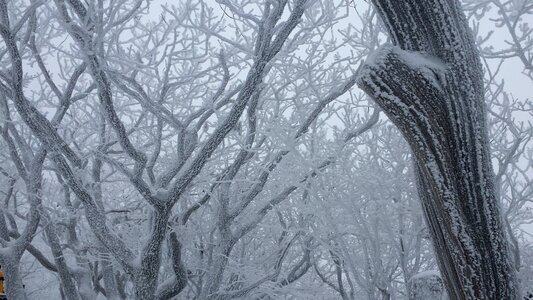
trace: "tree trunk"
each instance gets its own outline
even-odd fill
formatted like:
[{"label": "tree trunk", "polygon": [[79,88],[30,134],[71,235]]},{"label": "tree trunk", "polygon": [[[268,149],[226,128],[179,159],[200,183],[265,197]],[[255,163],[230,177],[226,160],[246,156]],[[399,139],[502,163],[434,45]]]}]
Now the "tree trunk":
[{"label": "tree trunk", "polygon": [[101,260],[102,266],[103,277],[106,294],[106,298],[110,300],[119,300],[120,298],[119,292],[117,286],[114,275],[114,269],[112,264],[110,260],[111,258],[111,254],[104,252],[106,255],[105,259]]},{"label": "tree trunk", "polygon": [[63,251],[62,251],[58,235],[57,234],[57,229],[55,225],[51,219],[45,211],[41,212],[41,213],[44,220],[48,223],[44,229],[47,237],[57,270],[63,290],[64,295],[66,299],[73,300],[82,300],[78,292],[72,275],[69,270]]},{"label": "tree trunk", "polygon": [[451,299],[518,299],[517,279],[510,257],[495,192],[486,125],[482,68],[472,35],[458,0],[372,0],[389,33],[394,45],[383,46],[367,62],[358,81],[359,86],[376,101],[402,133],[412,148],[417,175],[418,189],[427,224],[430,230],[439,267]]},{"label": "tree trunk", "polygon": [[2,268],[4,273],[5,279],[4,285],[7,299],[14,300],[25,300],[27,299],[20,274],[19,265],[20,267],[20,256],[16,256],[16,258],[10,257],[4,258],[1,263],[2,263]]}]

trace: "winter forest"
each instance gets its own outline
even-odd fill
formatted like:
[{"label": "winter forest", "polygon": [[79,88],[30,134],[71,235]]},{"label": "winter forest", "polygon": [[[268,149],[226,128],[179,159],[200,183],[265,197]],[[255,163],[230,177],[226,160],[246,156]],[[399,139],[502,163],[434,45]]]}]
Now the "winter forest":
[{"label": "winter forest", "polygon": [[3,273],[3,292],[8,300],[55,299],[82,300],[102,299],[369,299],[389,300],[458,299],[533,299],[533,72],[533,0],[0,0],[0,269]]}]

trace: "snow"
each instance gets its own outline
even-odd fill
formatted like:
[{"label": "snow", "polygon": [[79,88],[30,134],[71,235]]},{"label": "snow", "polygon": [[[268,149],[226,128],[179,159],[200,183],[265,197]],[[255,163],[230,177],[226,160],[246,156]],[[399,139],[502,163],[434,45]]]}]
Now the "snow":
[{"label": "snow", "polygon": [[154,197],[160,200],[164,201],[169,199],[170,193],[169,189],[165,189],[165,188],[160,187],[153,190],[151,192],[153,197]]},{"label": "snow", "polygon": [[428,271],[423,271],[416,274],[411,277],[410,280],[411,281],[419,280],[420,279],[430,277],[436,277],[441,278],[440,272],[437,270],[426,270]]},{"label": "snow", "polygon": [[411,69],[417,71],[436,87],[440,88],[441,92],[446,85],[446,74],[449,67],[444,61],[437,57],[428,53],[404,50],[397,46],[389,44],[380,47],[368,56],[365,62],[366,72],[373,68],[386,68],[391,67],[385,65],[388,59],[393,58],[397,59]]}]

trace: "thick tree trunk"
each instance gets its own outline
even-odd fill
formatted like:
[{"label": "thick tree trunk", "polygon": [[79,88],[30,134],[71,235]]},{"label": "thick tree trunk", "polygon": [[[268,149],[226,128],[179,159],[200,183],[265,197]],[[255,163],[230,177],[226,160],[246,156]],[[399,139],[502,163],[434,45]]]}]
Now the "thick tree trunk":
[{"label": "thick tree trunk", "polygon": [[518,292],[516,275],[509,254],[493,182],[493,175],[490,158],[486,125],[483,82],[483,74],[473,37],[459,3],[455,0],[372,0],[390,34],[394,46],[384,46],[368,60],[359,80],[358,85],[375,100],[400,130],[410,145],[414,155],[419,192],[427,223],[430,230],[440,270],[451,299],[517,299]]}]

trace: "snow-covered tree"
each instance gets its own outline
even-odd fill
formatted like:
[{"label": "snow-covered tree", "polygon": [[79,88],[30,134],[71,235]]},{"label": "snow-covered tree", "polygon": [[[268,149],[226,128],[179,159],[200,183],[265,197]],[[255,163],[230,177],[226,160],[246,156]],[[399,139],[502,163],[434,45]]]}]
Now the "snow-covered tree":
[{"label": "snow-covered tree", "polygon": [[[413,296],[412,283],[423,272],[437,268],[415,184],[413,155],[401,134],[355,82],[363,74],[362,61],[387,40],[386,29],[371,4],[365,1],[325,0],[220,0],[212,1],[118,0],[0,0],[0,198],[0,258],[10,299],[38,298],[71,299],[407,299]],[[465,10],[473,25],[486,71],[484,96],[488,104],[490,132],[497,197],[503,200],[504,227],[510,240],[511,257],[525,287],[529,284],[531,244],[524,226],[531,220],[531,175],[531,124],[522,121],[532,108],[499,71],[501,66],[517,60],[527,73],[530,47],[524,17],[532,10],[525,0],[497,5],[496,1],[464,0]],[[446,65],[428,56],[414,64],[420,78],[446,87]],[[513,45],[502,52],[493,47],[492,27],[497,27]],[[511,26],[501,26],[503,21],[494,14],[503,9]],[[492,10],[479,8],[494,1]],[[419,59],[417,53],[401,57]]]},{"label": "snow-covered tree", "polygon": [[412,148],[420,197],[425,215],[431,234],[439,267],[444,278],[449,296],[453,299],[517,299],[519,292],[516,271],[509,249],[498,201],[489,149],[483,81],[483,73],[474,38],[458,1],[404,1],[374,0],[374,4],[388,31],[393,44],[383,46],[368,60],[358,84],[380,105],[392,121],[397,125]]}]

